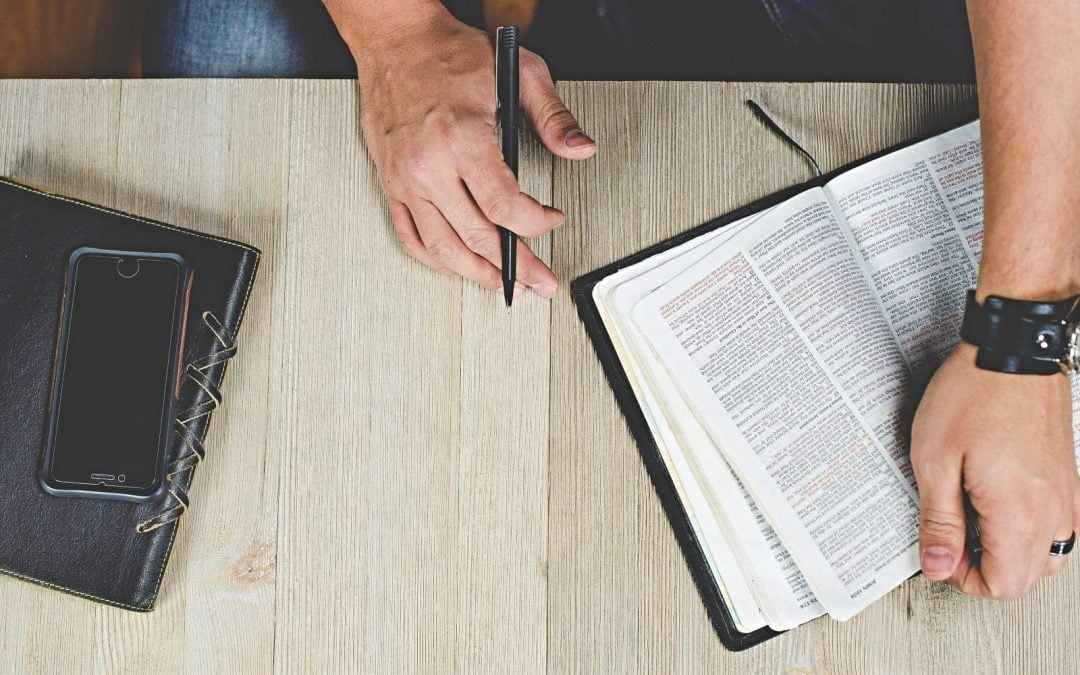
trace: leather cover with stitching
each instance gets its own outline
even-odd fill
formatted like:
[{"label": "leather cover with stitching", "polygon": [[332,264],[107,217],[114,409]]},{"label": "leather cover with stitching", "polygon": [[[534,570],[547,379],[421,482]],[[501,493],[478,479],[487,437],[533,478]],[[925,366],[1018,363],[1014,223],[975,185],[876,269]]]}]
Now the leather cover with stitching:
[{"label": "leather cover with stitching", "polygon": [[[117,212],[0,180],[0,572],[82,597],[139,612],[153,609],[181,518],[149,534],[136,533],[136,525],[172,505],[168,494],[148,504],[93,499],[52,497],[41,488],[38,476],[48,423],[49,396],[67,262],[72,251],[82,246],[124,250],[172,252],[183,256],[194,271],[182,364],[187,364],[221,348],[201,316],[207,310],[219,318],[228,336],[235,336],[243,316],[260,257],[259,251],[246,245]],[[195,405],[205,393],[196,386],[181,389],[179,411]],[[222,363],[206,373],[219,386],[226,369]],[[205,437],[209,418],[196,421],[198,437]],[[181,451],[174,438],[169,451],[170,463]],[[191,475],[182,478],[185,489]]]}]

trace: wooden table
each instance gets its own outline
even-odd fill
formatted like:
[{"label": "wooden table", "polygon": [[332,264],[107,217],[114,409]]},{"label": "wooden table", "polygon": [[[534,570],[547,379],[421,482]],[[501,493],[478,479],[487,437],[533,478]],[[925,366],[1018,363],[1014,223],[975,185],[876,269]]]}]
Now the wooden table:
[{"label": "wooden table", "polygon": [[846,624],[821,619],[746,653],[728,654],[716,639],[653,490],[565,290],[570,278],[810,175],[807,163],[752,118],[742,101],[759,99],[830,169],[914,136],[945,128],[974,114],[973,90],[948,86],[650,83],[561,83],[560,90],[602,150],[588,163],[554,160],[532,143],[522,156],[525,189],[568,212],[568,225],[535,244],[564,284],[554,302],[527,295],[508,317],[497,294],[428,271],[397,250],[372,165],[359,139],[354,84],[337,81],[0,81],[0,172],[88,200],[253,243],[267,254],[219,411],[156,613],[138,616],[0,577],[0,670],[131,672],[596,672],[1023,672],[1063,670],[1077,663],[1080,574],[1076,565],[1022,601],[1001,604],[962,597],[944,585],[914,579]]}]

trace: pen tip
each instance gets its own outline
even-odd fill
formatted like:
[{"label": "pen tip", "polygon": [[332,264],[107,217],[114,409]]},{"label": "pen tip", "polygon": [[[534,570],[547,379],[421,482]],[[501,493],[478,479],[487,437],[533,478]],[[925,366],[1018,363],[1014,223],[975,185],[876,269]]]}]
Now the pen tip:
[{"label": "pen tip", "polygon": [[504,292],[504,299],[507,309],[509,310],[513,302],[515,290],[515,285],[512,281],[508,283],[504,282],[503,290]]}]

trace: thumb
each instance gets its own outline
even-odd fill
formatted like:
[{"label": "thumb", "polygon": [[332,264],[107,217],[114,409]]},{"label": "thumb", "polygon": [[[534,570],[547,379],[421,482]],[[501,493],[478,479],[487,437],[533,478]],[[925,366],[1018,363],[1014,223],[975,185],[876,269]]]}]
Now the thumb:
[{"label": "thumb", "polygon": [[923,476],[919,484],[920,506],[920,523],[919,530],[921,567],[924,574],[928,579],[939,581],[949,579],[955,571],[963,555],[966,540],[965,515],[961,477],[951,472],[942,472],[934,476]]},{"label": "thumb", "polygon": [[582,131],[579,124],[563,103],[556,90],[546,63],[535,53],[521,50],[521,102],[525,117],[546,148],[555,155],[569,159],[585,159],[595,154],[597,147],[596,142]]}]

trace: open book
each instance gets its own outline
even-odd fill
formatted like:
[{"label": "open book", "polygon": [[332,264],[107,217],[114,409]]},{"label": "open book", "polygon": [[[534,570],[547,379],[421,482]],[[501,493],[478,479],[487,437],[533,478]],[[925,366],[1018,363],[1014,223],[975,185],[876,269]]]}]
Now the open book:
[{"label": "open book", "polygon": [[982,172],[978,121],[962,127],[872,160],[769,208],[607,273],[591,286],[591,300],[648,427],[708,569],[738,632],[788,629],[826,613],[838,619],[848,619],[918,571],[918,495],[908,455],[910,424],[923,387],[957,342],[966,290],[975,285],[982,235]]}]

